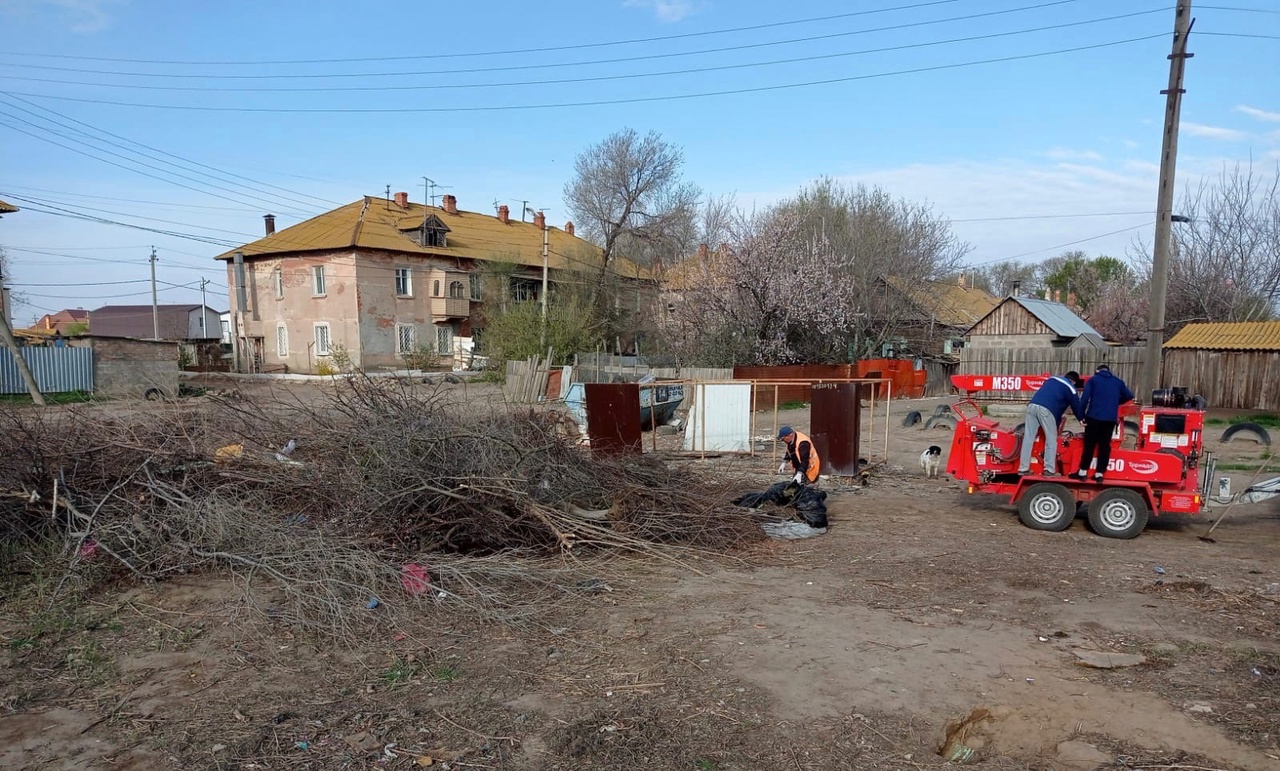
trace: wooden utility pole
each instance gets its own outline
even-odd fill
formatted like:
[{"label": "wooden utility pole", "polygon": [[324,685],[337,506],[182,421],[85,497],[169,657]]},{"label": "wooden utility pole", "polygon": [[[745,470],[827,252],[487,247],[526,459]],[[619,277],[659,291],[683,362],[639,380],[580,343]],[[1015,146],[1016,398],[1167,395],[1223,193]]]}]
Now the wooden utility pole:
[{"label": "wooden utility pole", "polygon": [[541,325],[540,346],[546,346],[547,324],[548,282],[549,254],[549,230],[545,220],[545,212],[543,216],[542,276],[541,295]]},{"label": "wooden utility pole", "polygon": [[151,279],[152,311],[153,321],[153,339],[160,340],[159,329],[159,322],[156,271],[156,265],[157,259],[155,247],[152,247],[150,259]]},{"label": "wooden utility pole", "polygon": [[[41,406],[46,404],[32,373],[14,337],[7,318],[7,307],[0,300],[0,342],[11,350],[15,364],[34,403]],[[0,293],[3,293],[3,273],[0,271]]]},{"label": "wooden utility pole", "polygon": [[1151,391],[1160,386],[1171,241],[1178,137],[1186,59],[1194,55],[1187,52],[1187,42],[1193,23],[1191,16],[1191,0],[1177,0],[1170,66],[1168,89],[1162,91],[1167,97],[1158,194],[1157,219],[1155,229],[1146,357],[1142,382],[1138,393],[1139,401],[1149,401]]}]

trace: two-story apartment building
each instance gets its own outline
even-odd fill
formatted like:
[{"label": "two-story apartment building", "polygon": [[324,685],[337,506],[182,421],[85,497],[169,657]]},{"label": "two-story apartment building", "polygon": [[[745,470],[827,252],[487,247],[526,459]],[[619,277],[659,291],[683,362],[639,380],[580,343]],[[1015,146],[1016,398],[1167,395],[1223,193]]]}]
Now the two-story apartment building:
[{"label": "two-story apartment building", "polygon": [[[541,293],[545,238],[547,271],[552,283],[562,271],[599,269],[600,249],[575,236],[572,222],[562,228],[548,227],[541,212],[530,222],[512,220],[505,205],[494,216],[458,209],[456,197],[445,194],[440,207],[410,203],[405,192],[390,198],[368,197],[276,232],[272,215],[266,215],[266,237],[216,257],[226,262],[237,369],[244,371],[315,372],[339,350],[358,368],[405,368],[406,358],[425,349],[440,356],[443,364],[465,365],[480,326],[485,279],[498,271],[516,299],[536,300]],[[636,266],[618,259],[615,269],[636,278]]]}]

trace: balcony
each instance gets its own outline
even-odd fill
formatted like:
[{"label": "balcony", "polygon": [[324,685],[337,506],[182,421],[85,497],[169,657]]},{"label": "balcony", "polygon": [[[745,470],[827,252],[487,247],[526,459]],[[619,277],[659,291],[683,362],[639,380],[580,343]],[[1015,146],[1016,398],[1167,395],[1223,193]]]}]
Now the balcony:
[{"label": "balcony", "polygon": [[434,319],[458,319],[470,317],[470,300],[464,297],[431,297],[431,313]]}]

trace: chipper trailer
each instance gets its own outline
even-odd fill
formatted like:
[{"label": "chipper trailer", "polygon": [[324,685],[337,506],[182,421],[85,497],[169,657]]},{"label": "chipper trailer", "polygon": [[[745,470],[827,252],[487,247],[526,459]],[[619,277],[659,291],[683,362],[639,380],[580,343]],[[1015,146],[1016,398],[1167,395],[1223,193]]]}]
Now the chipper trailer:
[{"label": "chipper trailer", "polygon": [[[978,393],[993,394],[992,401],[1025,398],[1039,389],[1050,375],[1007,376],[952,375],[952,383],[965,395],[951,407],[956,423],[947,466],[947,473],[967,484],[969,493],[990,493],[1007,496],[1018,509],[1020,520],[1030,529],[1062,532],[1072,524],[1080,504],[1087,505],[1089,526],[1099,535],[1127,540],[1141,533],[1150,517],[1166,513],[1195,514],[1205,511],[1210,503],[1227,504],[1232,498],[1213,489],[1216,464],[1211,453],[1204,452],[1204,403],[1188,399],[1184,389],[1161,389],[1153,392],[1153,405],[1124,405],[1112,441],[1112,452],[1101,484],[1074,476],[1083,452],[1083,436],[1066,430],[1058,436],[1058,475],[1045,477],[1042,463],[1044,436],[1036,434],[1031,474],[1017,474],[1023,432],[1021,425],[1011,428],[984,414],[975,397]],[[1280,477],[1250,487],[1238,496],[1237,503],[1251,503],[1280,495]]]}]

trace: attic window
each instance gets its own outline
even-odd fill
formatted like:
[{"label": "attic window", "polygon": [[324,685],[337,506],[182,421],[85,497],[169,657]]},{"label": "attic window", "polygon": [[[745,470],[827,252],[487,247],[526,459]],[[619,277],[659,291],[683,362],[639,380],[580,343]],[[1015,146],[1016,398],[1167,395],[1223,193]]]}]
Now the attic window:
[{"label": "attic window", "polygon": [[451,230],[439,217],[433,214],[428,214],[423,222],[407,223],[400,226],[400,230],[408,237],[420,245],[429,248],[447,248],[447,234]]}]

